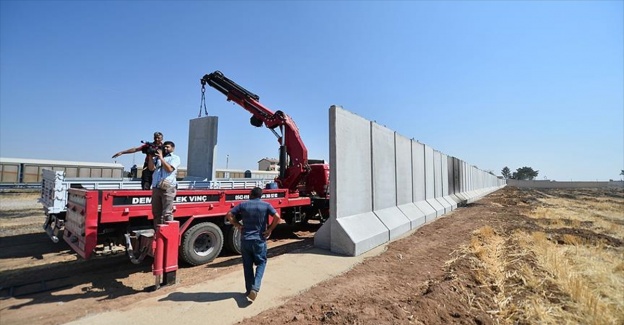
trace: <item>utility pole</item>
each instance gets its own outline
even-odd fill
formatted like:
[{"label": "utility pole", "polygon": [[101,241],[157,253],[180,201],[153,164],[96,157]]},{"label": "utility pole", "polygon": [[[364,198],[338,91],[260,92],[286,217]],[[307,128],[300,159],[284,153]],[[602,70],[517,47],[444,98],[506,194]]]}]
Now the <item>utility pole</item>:
[{"label": "utility pole", "polygon": [[229,163],[229,155],[230,154],[226,155],[226,169],[228,169]]}]

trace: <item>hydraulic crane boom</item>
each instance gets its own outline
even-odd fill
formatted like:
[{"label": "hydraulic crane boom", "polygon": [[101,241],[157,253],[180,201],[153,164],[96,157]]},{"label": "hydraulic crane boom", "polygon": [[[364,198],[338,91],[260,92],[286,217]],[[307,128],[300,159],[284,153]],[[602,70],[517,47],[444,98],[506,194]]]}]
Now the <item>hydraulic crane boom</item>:
[{"label": "hydraulic crane boom", "polygon": [[[276,181],[280,188],[287,188],[294,193],[298,191],[298,186],[301,181],[310,171],[307,148],[300,137],[298,128],[292,119],[286,114],[279,110],[274,112],[259,103],[259,96],[247,90],[226,77],[219,70],[212,73],[207,74],[201,78],[202,90],[207,84],[226,95],[228,101],[232,101],[241,106],[252,114],[250,121],[253,126],[259,127],[263,124],[273,132],[276,136],[280,145],[280,154],[279,161],[280,173]],[[280,128],[281,135],[274,130],[278,127]]]}]

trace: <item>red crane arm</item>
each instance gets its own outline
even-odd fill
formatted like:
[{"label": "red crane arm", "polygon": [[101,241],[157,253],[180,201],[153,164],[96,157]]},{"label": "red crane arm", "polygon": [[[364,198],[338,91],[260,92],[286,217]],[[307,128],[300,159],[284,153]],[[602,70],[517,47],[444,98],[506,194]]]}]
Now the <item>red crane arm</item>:
[{"label": "red crane arm", "polygon": [[[228,101],[232,101],[236,103],[252,114],[250,121],[252,125],[259,127],[263,124],[273,132],[278,137],[278,141],[280,145],[280,156],[279,161],[280,173],[276,180],[280,188],[287,188],[293,192],[297,192],[299,184],[304,176],[308,174],[310,170],[308,163],[308,156],[307,149],[300,136],[299,131],[295,123],[288,115],[281,111],[274,112],[261,104],[258,96],[245,89],[226,77],[219,70],[201,77],[202,88],[207,84],[226,95]],[[283,134],[279,135],[275,130],[278,126]]]}]

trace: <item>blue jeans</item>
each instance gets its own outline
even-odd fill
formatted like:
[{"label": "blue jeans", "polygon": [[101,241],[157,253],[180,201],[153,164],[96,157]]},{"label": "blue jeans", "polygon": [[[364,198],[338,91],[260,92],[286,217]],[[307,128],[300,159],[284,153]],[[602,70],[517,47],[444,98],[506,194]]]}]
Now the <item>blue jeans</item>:
[{"label": "blue jeans", "polygon": [[[247,294],[252,290],[259,292],[263,276],[267,262],[267,245],[266,241],[258,240],[241,240],[241,252],[243,263],[246,293]],[[256,265],[256,269],[254,274],[254,265]]]}]

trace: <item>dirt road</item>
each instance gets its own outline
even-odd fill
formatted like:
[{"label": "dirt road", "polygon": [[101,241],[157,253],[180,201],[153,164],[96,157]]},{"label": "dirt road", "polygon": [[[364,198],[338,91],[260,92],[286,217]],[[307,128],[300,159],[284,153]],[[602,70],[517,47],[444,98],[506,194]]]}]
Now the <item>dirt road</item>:
[{"label": "dirt road", "polygon": [[[477,202],[461,208],[420,228],[409,236],[390,243],[384,253],[367,259],[348,272],[328,280],[289,300],[281,306],[264,311],[240,324],[444,324],[453,323],[462,324],[531,323],[525,315],[517,313],[505,319],[498,299],[501,287],[484,282],[471,254],[465,248],[475,242],[475,231],[488,227],[506,239],[519,229],[537,229],[548,232],[555,242],[566,233],[575,233],[589,241],[598,239],[619,254],[624,267],[624,234],[607,235],[592,231],[590,227],[575,228],[573,224],[550,231],[528,216],[535,209],[546,205],[544,198],[561,197],[571,199],[604,198],[605,202],[624,208],[624,190],[541,190],[523,190],[508,187],[498,191]],[[3,210],[0,220],[0,285],[6,287],[41,279],[60,279],[46,282],[48,287],[59,287],[36,294],[26,293],[37,290],[37,282],[28,287],[16,287],[10,298],[4,288],[0,302],[0,318],[3,324],[62,324],[95,313],[118,309],[149,298],[213,279],[230,272],[240,272],[240,259],[236,256],[221,256],[211,265],[194,267],[184,266],[178,271],[179,285],[162,289],[157,293],[143,292],[153,281],[150,264],[131,265],[124,256],[105,256],[88,261],[77,260],[64,244],[54,245],[38,228],[43,220],[41,215],[33,216],[34,211]],[[270,255],[275,256],[312,247],[315,226],[301,230],[282,226],[271,244]],[[533,262],[526,256],[513,257],[526,262],[507,266],[505,272],[512,273]],[[616,226],[624,227],[624,214],[616,212],[609,217]],[[551,297],[564,301],[566,296],[553,289]],[[15,229],[32,229],[25,234]],[[30,225],[37,218],[36,226]]]}]

